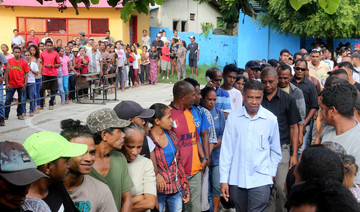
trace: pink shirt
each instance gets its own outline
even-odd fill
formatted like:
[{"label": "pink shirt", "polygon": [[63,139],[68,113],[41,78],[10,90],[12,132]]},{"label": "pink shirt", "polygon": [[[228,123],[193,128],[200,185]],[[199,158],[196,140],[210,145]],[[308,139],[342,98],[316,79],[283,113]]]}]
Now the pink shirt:
[{"label": "pink shirt", "polygon": [[37,38],[36,35],[33,39],[31,36],[28,38],[28,41],[32,41],[34,44],[34,45],[38,46],[39,42],[38,36]]},{"label": "pink shirt", "polygon": [[68,75],[68,64],[70,61],[69,57],[65,55],[62,57],[62,65],[61,63],[62,70],[61,68],[62,72],[63,77],[64,76]]},{"label": "pink shirt", "polygon": [[51,67],[53,68],[47,68],[44,66],[50,65],[54,66],[55,65],[62,62],[61,61],[60,58],[57,52],[55,51],[50,52],[50,53],[47,51],[43,51],[40,57],[43,64],[43,70],[42,74],[46,76],[57,76],[57,68]]},{"label": "pink shirt", "polygon": [[169,55],[165,55],[165,54],[169,54],[169,48],[165,46],[163,46],[162,49],[162,54],[161,59],[164,61],[170,61],[170,56]]}]

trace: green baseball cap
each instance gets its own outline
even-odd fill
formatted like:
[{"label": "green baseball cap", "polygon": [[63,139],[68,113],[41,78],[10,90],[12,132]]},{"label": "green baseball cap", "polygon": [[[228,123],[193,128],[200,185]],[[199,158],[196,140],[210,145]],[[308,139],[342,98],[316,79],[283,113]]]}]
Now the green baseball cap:
[{"label": "green baseball cap", "polygon": [[86,123],[92,133],[94,133],[105,130],[111,128],[123,128],[128,126],[132,123],[130,121],[121,119],[119,118],[114,110],[109,108],[104,108],[91,113],[87,118],[87,119]]},{"label": "green baseball cap", "polygon": [[77,157],[82,155],[86,153],[88,147],[84,144],[71,143],[62,136],[56,133],[47,131],[35,133],[28,137],[25,141],[23,145],[29,154],[36,164],[38,166],[42,165],[46,163],[50,162],[62,157]]}]

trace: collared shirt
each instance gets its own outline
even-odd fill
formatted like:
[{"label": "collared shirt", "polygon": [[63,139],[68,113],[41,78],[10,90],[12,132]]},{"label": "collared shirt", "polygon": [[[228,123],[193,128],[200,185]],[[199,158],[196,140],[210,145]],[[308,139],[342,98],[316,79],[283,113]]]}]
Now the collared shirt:
[{"label": "collared shirt", "polygon": [[[168,166],[165,155],[163,149],[156,140],[150,130],[149,136],[155,144],[155,148],[154,150],[156,162],[158,169],[159,174],[163,176],[163,177],[166,182],[166,186],[163,192],[158,191],[158,194],[173,194],[179,191],[182,186],[183,190],[183,194],[189,194],[189,188],[188,183],[183,165],[182,165],[180,156],[179,151],[178,139],[176,135],[173,131],[167,131],[168,134],[171,140],[167,141],[173,143],[176,152],[174,158],[169,166]],[[184,185],[187,185],[185,189]]]},{"label": "collared shirt", "polygon": [[86,54],[88,56],[89,60],[88,69],[89,69],[89,73],[100,73],[101,70],[100,63],[102,61],[102,57],[100,51],[97,50],[95,53],[91,50],[89,51],[87,51]]},{"label": "collared shirt", "polygon": [[318,94],[315,86],[309,79],[305,78],[303,78],[298,84],[295,78],[294,76],[291,80],[291,84],[292,83],[300,89],[302,90],[304,96],[306,107],[306,117],[311,109],[317,109],[319,108],[318,101]]},{"label": "collared shirt", "polygon": [[202,169],[201,164],[198,153],[198,142],[200,141],[199,136],[196,129],[194,118],[189,109],[182,109],[176,108],[173,104],[169,104],[171,105],[167,107],[170,109],[173,121],[173,127],[172,129],[175,133],[178,139],[181,158],[185,171],[186,176],[191,176],[197,173]]},{"label": "collared shirt", "polygon": [[272,112],[277,118],[279,126],[280,134],[280,139],[281,145],[286,144],[290,144],[290,125],[296,124],[301,121],[300,113],[297,107],[295,99],[285,92],[280,89],[277,89],[277,92],[273,98],[269,101],[266,95],[263,96],[262,106]]},{"label": "collared shirt", "polygon": [[216,144],[217,142],[217,138],[216,134],[215,125],[211,112],[209,111],[205,108],[203,108],[203,109],[205,113],[206,117],[210,124],[210,126],[207,130],[207,132],[209,140],[209,144]]},{"label": "collared shirt", "polygon": [[193,115],[194,119],[193,118],[196,128],[196,130],[199,136],[200,141],[202,144],[202,142],[201,138],[200,133],[207,130],[211,126],[208,119],[207,118],[205,113],[204,108],[203,108],[199,106],[193,106],[190,111],[191,111],[192,115]]},{"label": "collared shirt", "polygon": [[309,62],[308,63],[308,67],[310,76],[312,76],[319,80],[320,82],[321,87],[323,88],[325,81],[328,76],[328,74],[327,74],[330,70],[329,66],[324,62],[322,61],[320,61],[318,68],[315,68],[315,67],[311,61]]},{"label": "collared shirt", "polygon": [[245,106],[243,107],[231,112],[227,119],[224,132],[220,154],[220,183],[227,183],[230,185],[235,185],[241,188],[251,189],[252,188],[273,184],[272,177],[276,175],[278,165],[282,158],[279,136],[279,131],[277,119],[272,113],[261,106],[260,107],[256,115],[252,118],[247,113]]},{"label": "collared shirt", "polygon": [[282,88],[281,89],[288,93],[295,99],[297,107],[299,110],[300,115],[301,119],[301,121],[297,124],[304,124],[304,123],[306,116],[306,106],[304,96],[302,91],[297,87],[294,84],[290,83],[289,82],[288,92]]}]

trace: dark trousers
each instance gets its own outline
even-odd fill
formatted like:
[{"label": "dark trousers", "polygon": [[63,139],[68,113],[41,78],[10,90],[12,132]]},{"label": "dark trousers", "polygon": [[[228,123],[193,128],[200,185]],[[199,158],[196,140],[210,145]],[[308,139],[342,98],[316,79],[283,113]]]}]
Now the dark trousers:
[{"label": "dark trousers", "polygon": [[251,189],[247,189],[241,188],[237,186],[230,185],[229,188],[230,197],[232,201],[233,201],[237,212],[266,212],[267,210],[268,205],[270,196],[270,185],[263,186],[257,187]]},{"label": "dark trousers", "polygon": [[149,72],[150,64],[146,64],[148,65],[141,65],[141,71],[140,78],[142,83],[147,82],[149,82]]},{"label": "dark trousers", "polygon": [[[40,91],[40,95],[42,99],[44,97],[44,93],[47,88],[50,88],[51,97],[49,102],[49,106],[53,106],[54,104],[55,96],[57,89],[56,90],[57,84],[57,76],[49,76],[43,75],[42,78],[42,83]],[[41,107],[45,106],[44,105],[45,100],[44,98],[41,102]]]},{"label": "dark trousers", "polygon": [[[133,86],[134,86],[134,82],[135,78],[134,77],[134,72],[133,74],[134,71],[133,66],[130,66],[129,73],[129,78],[131,81]],[[130,82],[129,85],[130,87]]]},{"label": "dark trousers", "polygon": [[69,99],[71,100],[75,100],[75,96],[76,82],[76,76],[74,75],[69,75]]},{"label": "dark trousers", "polygon": [[[10,88],[7,92],[6,90],[6,95],[5,106],[8,106],[6,107],[5,108],[5,117],[9,117],[11,102],[12,104],[13,97],[16,91],[18,92],[18,101],[17,112],[17,116],[21,116],[22,114],[22,106],[21,102],[23,102],[23,94],[22,87],[18,87],[14,88]],[[1,92],[3,92],[2,89]]]}]

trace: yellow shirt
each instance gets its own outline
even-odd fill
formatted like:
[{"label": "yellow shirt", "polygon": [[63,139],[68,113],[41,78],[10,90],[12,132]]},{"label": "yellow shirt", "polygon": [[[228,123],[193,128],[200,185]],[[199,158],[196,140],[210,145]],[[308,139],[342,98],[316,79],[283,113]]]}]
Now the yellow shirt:
[{"label": "yellow shirt", "polygon": [[[137,49],[138,55],[139,53],[140,57],[143,52],[141,49]],[[141,59],[137,60],[139,61],[139,65],[143,64],[141,63]]]},{"label": "yellow shirt", "polygon": [[312,76],[319,80],[322,89],[328,76],[328,74],[327,74],[330,70],[329,66],[324,62],[322,61],[320,61],[318,68],[315,68],[315,67],[311,61],[309,62],[308,63],[308,67],[310,76]]}]

